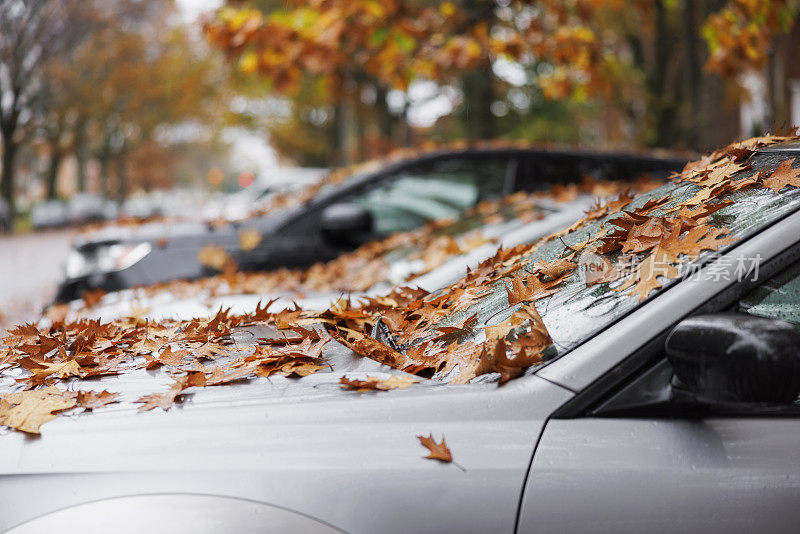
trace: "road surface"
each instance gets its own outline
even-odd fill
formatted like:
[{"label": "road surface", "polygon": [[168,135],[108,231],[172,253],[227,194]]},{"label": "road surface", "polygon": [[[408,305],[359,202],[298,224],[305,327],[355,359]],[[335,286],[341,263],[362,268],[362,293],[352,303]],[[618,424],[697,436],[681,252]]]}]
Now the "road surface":
[{"label": "road surface", "polygon": [[33,321],[39,316],[44,306],[51,302],[63,272],[63,265],[76,231],[72,229],[11,236],[0,235],[0,336],[8,328],[25,321]]}]

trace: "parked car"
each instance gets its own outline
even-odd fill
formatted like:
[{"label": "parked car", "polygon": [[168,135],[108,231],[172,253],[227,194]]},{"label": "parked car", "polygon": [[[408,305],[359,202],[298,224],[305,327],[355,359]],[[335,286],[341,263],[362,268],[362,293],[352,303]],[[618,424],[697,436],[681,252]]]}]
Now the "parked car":
[{"label": "parked car", "polygon": [[210,221],[225,220],[233,222],[246,220],[254,211],[268,207],[271,197],[278,193],[297,192],[304,187],[318,182],[325,174],[325,169],[317,168],[279,167],[262,174],[250,185],[236,192],[221,195],[206,204],[203,209],[203,219]]},{"label": "parked car", "polygon": [[[303,266],[331,259],[362,244],[396,232],[414,229],[432,220],[455,216],[483,200],[494,199],[518,190],[534,191],[560,183],[576,182],[585,177],[625,179],[647,173],[663,176],[681,168],[685,161],[660,157],[504,148],[486,148],[432,152],[346,175],[338,174],[302,194],[293,193],[274,199],[275,208],[241,222],[221,226],[192,223],[145,225],[134,230],[109,228],[77,242],[67,262],[66,278],[59,288],[57,301],[70,301],[91,288],[114,290],[177,279],[193,279],[216,271],[201,260],[200,250],[210,246],[224,250],[240,269],[266,269]],[[240,246],[243,232],[256,232],[261,237],[253,248]]]},{"label": "parked car", "polygon": [[112,201],[105,199],[101,196],[92,194],[82,193],[71,196],[68,202],[69,217],[72,224],[83,224],[95,222],[100,222],[117,217],[118,206]]},{"label": "parked car", "polygon": [[0,232],[8,232],[12,229],[11,212],[9,205],[5,199],[0,198]]},{"label": "parked car", "polygon": [[146,310],[143,316],[150,319],[175,318],[187,319],[210,316],[225,307],[236,313],[245,313],[254,309],[265,298],[277,298],[276,306],[290,306],[296,302],[305,309],[324,310],[346,293],[352,298],[384,296],[398,285],[406,284],[431,291],[441,288],[463,276],[466,270],[475,268],[500,247],[510,248],[532,242],[580,218],[601,198],[630,189],[654,188],[659,182],[648,181],[630,182],[591,182],[534,193],[518,192],[497,201],[483,203],[465,212],[457,219],[435,221],[418,230],[397,233],[380,240],[368,243],[329,262],[320,262],[309,268],[260,272],[240,272],[189,282],[182,280],[108,293],[97,302],[74,301],[70,307],[69,319],[86,318],[107,320],[131,315],[142,309]]},{"label": "parked car", "polygon": [[70,221],[69,211],[67,205],[58,200],[49,200],[38,203],[32,207],[30,215],[32,226],[37,230],[62,227],[68,225]]},{"label": "parked car", "polygon": [[[423,306],[438,308],[437,339],[412,337],[394,352],[405,361],[426,353],[433,361],[488,344],[509,345],[548,334],[541,360],[501,387],[495,382],[503,373],[485,371],[462,385],[448,385],[461,370],[405,373],[398,362],[388,365],[334,342],[325,346],[326,367],[302,378],[253,378],[219,387],[188,387],[182,408],[136,414],[129,403],[49,422],[37,440],[16,431],[0,437],[0,481],[5,497],[0,503],[0,526],[12,534],[57,531],[173,532],[176,527],[193,532],[676,532],[794,532],[800,518],[799,409],[800,347],[800,189],[793,164],[800,146],[770,138],[744,143],[687,167],[679,177],[648,193],[592,210],[584,219],[533,245],[497,254],[477,272],[428,295],[394,304],[365,303],[364,310],[387,306],[406,318],[393,329],[377,328],[374,316],[354,330],[371,350],[416,329]],[[170,380],[141,367],[90,380],[52,379],[60,385],[115,391],[128,400]],[[66,332],[64,324],[33,333],[29,326],[17,332],[3,386],[20,388],[22,351]],[[117,324],[129,338],[159,331],[165,336],[188,335],[220,326],[224,313],[216,320],[163,325],[130,319]],[[244,327],[218,330],[237,350],[272,339],[288,344],[264,318]],[[393,391],[365,393],[341,388],[345,376],[414,379],[418,383]],[[645,281],[642,265],[625,273],[617,271],[627,250],[639,259],[660,258],[664,265]],[[91,368],[89,344],[111,349],[107,342],[82,337],[64,341]],[[333,309],[320,317],[337,336],[337,318],[360,317],[358,309]],[[527,319],[498,337],[487,329],[501,326],[521,311]],[[467,291],[474,290],[457,311],[446,310]],[[607,266],[591,281],[589,265]],[[439,449],[422,448],[430,435]],[[101,323],[80,323],[96,333]],[[273,318],[289,322],[295,311]],[[534,296],[544,283],[553,291]]]}]

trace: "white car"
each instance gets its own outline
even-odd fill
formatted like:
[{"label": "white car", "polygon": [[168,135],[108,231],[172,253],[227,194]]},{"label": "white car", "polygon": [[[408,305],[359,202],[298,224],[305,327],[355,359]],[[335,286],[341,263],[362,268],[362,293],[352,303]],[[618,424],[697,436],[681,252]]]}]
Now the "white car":
[{"label": "white car", "polygon": [[[532,304],[542,317],[491,341],[505,347],[545,326],[551,342],[524,374],[499,387],[496,373],[482,374],[466,384],[449,384],[451,375],[412,375],[357,354],[339,343],[328,343],[324,355],[331,367],[298,379],[275,377],[220,387],[190,387],[181,406],[138,414],[129,402],[108,406],[93,414],[61,417],[43,427],[40,438],[13,431],[0,438],[1,527],[13,534],[36,532],[614,532],[795,532],[800,518],[800,420],[796,399],[800,389],[800,290],[800,190],[791,165],[799,147],[771,138],[740,144],[684,171],[679,178],[618,208],[591,213],[578,224],[509,258],[501,255],[481,270],[428,297],[445,304],[459,288],[487,289],[466,308],[443,317],[437,326],[452,326],[475,314],[476,328],[459,330],[459,346],[481,348],[494,334],[486,330]],[[143,370],[81,383],[81,388],[112,389],[130,397],[170,378]],[[419,382],[404,389],[367,393],[342,389],[338,381],[344,376],[409,377]],[[230,334],[242,346],[276,334],[271,326],[250,326]],[[429,460],[419,437],[445,440],[453,461]],[[621,274],[620,246],[642,261],[630,272]],[[389,343],[408,332],[376,333],[372,341]],[[567,258],[571,266],[553,282],[554,263]],[[525,296],[540,289],[531,276],[555,290],[539,298]],[[419,340],[401,349],[408,358],[422,350]],[[660,258],[666,263],[648,277],[642,269]],[[594,279],[581,267],[608,263]],[[4,373],[8,381],[25,376],[14,364]],[[397,310],[408,319],[422,302]],[[493,281],[475,286],[469,280],[485,275]],[[660,235],[655,228],[684,230]],[[533,286],[514,282],[524,276]]]}]

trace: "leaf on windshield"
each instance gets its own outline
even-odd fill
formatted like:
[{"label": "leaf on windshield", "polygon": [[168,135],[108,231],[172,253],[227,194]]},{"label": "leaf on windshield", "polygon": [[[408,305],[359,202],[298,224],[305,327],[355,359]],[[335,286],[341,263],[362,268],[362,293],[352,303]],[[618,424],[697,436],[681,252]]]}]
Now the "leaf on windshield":
[{"label": "leaf on windshield", "polygon": [[784,187],[790,186],[795,187],[800,187],[800,168],[792,168],[792,164],[795,162],[795,158],[782,161],[772,174],[767,178],[763,179],[764,186],[770,189],[778,194]]}]

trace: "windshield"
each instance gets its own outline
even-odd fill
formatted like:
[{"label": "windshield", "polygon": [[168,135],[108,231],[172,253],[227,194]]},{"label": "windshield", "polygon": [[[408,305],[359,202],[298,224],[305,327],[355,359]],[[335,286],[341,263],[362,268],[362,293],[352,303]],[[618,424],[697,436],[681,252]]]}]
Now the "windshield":
[{"label": "windshield", "polygon": [[[530,246],[501,251],[452,286],[428,295],[412,290],[397,290],[387,302],[372,301],[356,309],[343,305],[332,313],[335,335],[358,350],[371,326],[382,348],[374,354],[411,372],[429,373],[446,380],[461,382],[494,370],[505,380],[521,373],[521,369],[563,355],[717,253],[756,232],[800,206],[799,190],[785,185],[782,177],[792,171],[780,155],[753,153],[754,147],[775,142],[775,138],[754,140],[727,148],[690,165],[667,184],[642,195],[620,198],[594,210],[571,227]],[[361,334],[351,334],[361,323]]]}]

